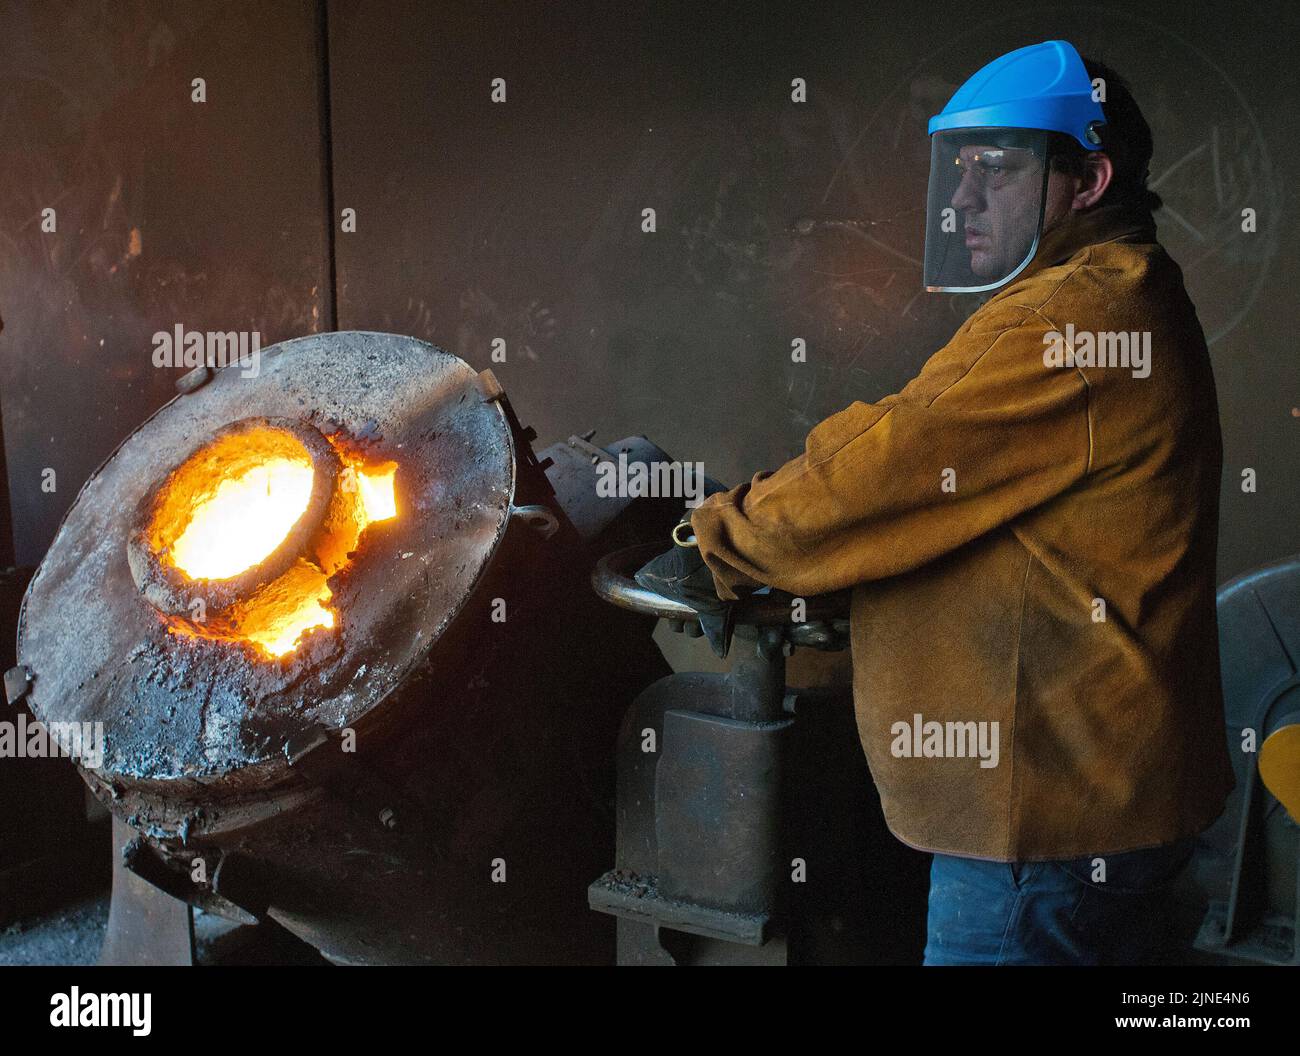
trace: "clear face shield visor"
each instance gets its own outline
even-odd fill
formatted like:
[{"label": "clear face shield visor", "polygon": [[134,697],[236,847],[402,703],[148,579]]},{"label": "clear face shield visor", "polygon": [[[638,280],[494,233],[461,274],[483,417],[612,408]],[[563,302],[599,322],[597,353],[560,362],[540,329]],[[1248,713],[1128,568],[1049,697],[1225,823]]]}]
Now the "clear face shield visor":
[{"label": "clear face shield visor", "polygon": [[923,282],[930,292],[984,292],[1006,284],[1032,260],[1041,237],[1048,179],[1048,131],[983,128],[934,132],[928,192]]}]

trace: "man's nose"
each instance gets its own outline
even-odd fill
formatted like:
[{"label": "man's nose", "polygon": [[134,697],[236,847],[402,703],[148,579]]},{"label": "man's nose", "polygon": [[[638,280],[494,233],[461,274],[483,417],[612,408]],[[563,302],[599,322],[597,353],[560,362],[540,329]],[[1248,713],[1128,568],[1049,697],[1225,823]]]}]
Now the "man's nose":
[{"label": "man's nose", "polygon": [[969,170],[964,170],[960,183],[951,200],[951,205],[958,210],[966,210],[981,211],[983,203],[981,189],[976,179]]}]

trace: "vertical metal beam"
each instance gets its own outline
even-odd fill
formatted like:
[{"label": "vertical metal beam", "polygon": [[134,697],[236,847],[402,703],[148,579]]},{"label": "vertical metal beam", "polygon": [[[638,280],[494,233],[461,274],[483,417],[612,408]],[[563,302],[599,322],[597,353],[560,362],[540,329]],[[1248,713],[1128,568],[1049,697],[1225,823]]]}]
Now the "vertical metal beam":
[{"label": "vertical metal beam", "polygon": [[[6,456],[4,441],[2,420],[0,420],[0,569],[12,567],[16,562]],[[3,331],[4,321],[0,318],[0,332]]]},{"label": "vertical metal beam", "polygon": [[174,965],[189,966],[194,964],[194,939],[192,909],[188,904],[166,894],[126,868],[122,851],[137,833],[115,816],[113,820],[113,857],[112,892],[107,930],[99,961],[99,965]]},{"label": "vertical metal beam", "polygon": [[325,246],[328,259],[328,297],[326,301],[325,330],[339,329],[336,254],[336,235],[338,220],[335,201],[332,126],[330,53],[328,0],[317,0],[317,42],[319,65],[319,101],[318,106],[321,143],[321,167],[326,218],[325,229]]}]

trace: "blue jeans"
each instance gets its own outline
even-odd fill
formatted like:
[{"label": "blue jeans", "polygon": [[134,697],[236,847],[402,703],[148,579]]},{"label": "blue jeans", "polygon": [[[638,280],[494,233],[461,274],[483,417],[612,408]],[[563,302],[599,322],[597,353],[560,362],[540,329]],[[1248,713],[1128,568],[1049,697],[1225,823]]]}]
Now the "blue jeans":
[{"label": "blue jeans", "polygon": [[1188,837],[1158,848],[1061,860],[1010,863],[935,854],[932,862],[924,965],[1043,965],[1050,964],[1101,965],[1149,963],[1167,944],[1170,919],[1169,896],[1173,881],[1191,857],[1196,838]]}]

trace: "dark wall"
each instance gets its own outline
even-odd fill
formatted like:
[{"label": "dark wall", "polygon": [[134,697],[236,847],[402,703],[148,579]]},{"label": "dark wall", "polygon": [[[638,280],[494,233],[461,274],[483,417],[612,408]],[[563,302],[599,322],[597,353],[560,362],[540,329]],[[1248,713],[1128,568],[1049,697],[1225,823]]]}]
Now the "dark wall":
[{"label": "dark wall", "polygon": [[[1202,1],[1153,5],[908,3],[840,4],[371,3],[334,0],[327,5],[334,207],[356,209],[357,231],[336,233],[338,326],[414,333],[496,372],[543,443],[594,427],[600,442],[640,432],[730,484],[796,454],[810,426],[855,399],[876,399],[904,385],[972,307],[962,299],[919,292],[921,225],[928,158],[925,123],[959,81],[997,53],[1061,36],[1126,73],[1155,131],[1161,238],[1182,265],[1214,353],[1226,447],[1221,579],[1300,548],[1295,485],[1300,412],[1298,227],[1286,191],[1296,177],[1297,95],[1292,56],[1300,20],[1287,0],[1230,11]],[[6,321],[0,382],[20,560],[36,561],[83,478],[169,392],[174,373],[151,367],[149,334],[172,325],[260,327],[267,342],[326,326],[330,301],[317,4],[10,4],[0,16],[0,129],[10,162],[0,174],[0,310]],[[32,220],[46,203],[59,205],[60,234],[41,235]],[[189,102],[191,77],[207,76],[209,103]],[[59,467],[57,494],[39,490],[43,466]],[[1240,233],[1241,208],[1258,210],[1258,233]],[[1241,468],[1258,471],[1258,493],[1241,493]],[[808,341],[808,363],[790,363],[792,339]],[[793,77],[807,80],[808,103],[790,102]],[[506,79],[507,102],[490,102],[492,78]],[[641,232],[642,209],[656,209],[657,232]],[[506,362],[490,360],[493,339],[505,340]]]},{"label": "dark wall", "polygon": [[[87,476],[134,427],[171,396],[180,369],[154,368],[151,336],[159,330],[257,330],[266,344],[315,330],[329,291],[320,132],[316,4],[307,1],[219,3],[127,2],[6,3],[0,7],[0,303],[0,389],[18,561],[36,564]],[[57,231],[41,232],[41,210],[54,207]],[[207,102],[191,102],[193,78],[205,79]],[[54,469],[54,492],[42,489],[44,470]],[[176,457],[159,451],[160,467]]]}]

